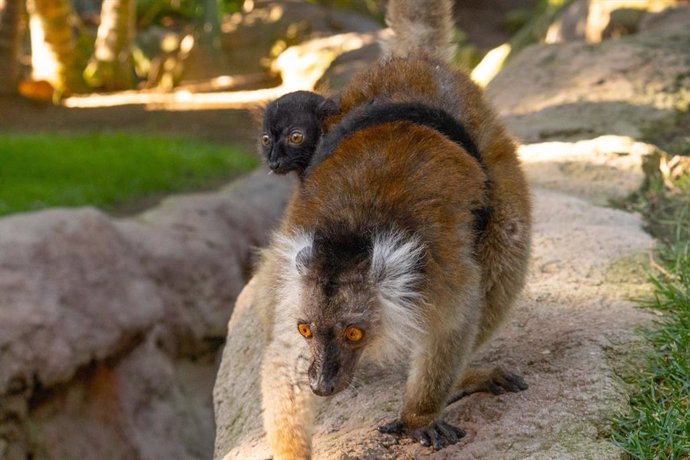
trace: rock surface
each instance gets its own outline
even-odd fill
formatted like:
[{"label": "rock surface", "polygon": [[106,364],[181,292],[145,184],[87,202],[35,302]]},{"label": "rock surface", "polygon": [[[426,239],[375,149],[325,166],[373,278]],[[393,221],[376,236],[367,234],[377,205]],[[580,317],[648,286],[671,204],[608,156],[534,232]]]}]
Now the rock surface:
[{"label": "rock surface", "polygon": [[107,459],[208,459],[213,449],[213,422],[211,389],[217,364],[217,353],[226,333],[225,324],[235,299],[247,279],[253,248],[264,244],[289,195],[291,183],[259,172],[221,191],[168,199],[159,207],[130,219],[113,219],[94,209],[60,209],[14,216],[0,220],[0,432],[0,460],[92,458],[94,452]]},{"label": "rock surface", "polygon": [[531,143],[549,140],[582,140],[610,134],[655,140],[676,126],[690,106],[690,29],[687,24],[669,22],[669,26],[597,44],[574,42],[550,45],[533,45],[517,55],[487,87],[487,92],[500,114],[522,141]]},{"label": "rock surface", "polygon": [[659,150],[656,146],[636,141],[628,137],[610,135],[576,142],[549,142],[522,145],[519,149],[520,158],[527,166],[526,171],[529,179],[536,186],[563,191],[588,200],[599,205],[608,205],[612,200],[619,201],[628,197],[644,185],[646,178],[643,169],[648,161],[652,160]]}]

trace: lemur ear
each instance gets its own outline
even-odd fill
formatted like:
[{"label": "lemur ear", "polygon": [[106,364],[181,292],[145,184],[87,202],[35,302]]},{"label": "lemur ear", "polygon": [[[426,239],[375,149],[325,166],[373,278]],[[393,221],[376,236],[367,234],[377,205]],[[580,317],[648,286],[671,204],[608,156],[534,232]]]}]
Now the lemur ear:
[{"label": "lemur ear", "polygon": [[383,297],[401,305],[418,295],[417,283],[422,279],[425,262],[425,247],[415,237],[409,238],[394,232],[377,235],[374,240],[370,271],[369,275],[371,280],[378,288]]},{"label": "lemur ear", "polygon": [[334,115],[338,114],[340,110],[338,104],[332,99],[328,98],[324,98],[317,108],[317,113],[320,118],[325,118]]},{"label": "lemur ear", "polygon": [[262,103],[258,102],[249,106],[247,110],[250,114],[254,124],[260,128],[263,127],[264,120],[266,109],[269,103]]},{"label": "lemur ear", "polygon": [[308,273],[309,269],[312,259],[312,246],[306,246],[298,252],[295,259],[295,263],[297,271],[300,276],[304,276]]}]

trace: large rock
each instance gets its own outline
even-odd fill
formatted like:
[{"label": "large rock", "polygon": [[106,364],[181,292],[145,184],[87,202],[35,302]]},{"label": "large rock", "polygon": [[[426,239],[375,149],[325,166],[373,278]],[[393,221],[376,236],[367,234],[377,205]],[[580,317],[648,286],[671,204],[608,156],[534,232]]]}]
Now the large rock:
[{"label": "large rock", "polygon": [[606,205],[614,201],[620,202],[639,190],[644,186],[647,178],[644,171],[659,161],[659,149],[653,145],[636,141],[628,137],[611,135],[575,142],[549,142],[521,145],[519,149],[519,155],[525,167],[528,178],[535,185],[546,188],[563,191],[589,200],[600,205]]},{"label": "large rock", "polygon": [[594,44],[577,42],[549,45],[534,45],[519,53],[490,84],[486,90],[499,112],[519,138],[526,142],[540,142],[546,140],[581,140],[609,134],[656,140],[661,139],[678,124],[690,105],[690,62],[687,51],[690,47],[690,27],[682,24],[674,25],[651,30],[622,38]]},{"label": "large rock", "polygon": [[153,283],[145,278],[143,269],[130,243],[104,214],[92,209],[78,210],[54,210],[8,218],[0,221],[0,289],[2,293],[0,331],[0,394],[36,384],[47,387],[69,380],[79,368],[93,360],[103,359],[116,350],[124,348],[151,324],[164,318],[164,308]]},{"label": "large rock", "polygon": [[259,172],[221,191],[169,199],[159,207],[130,219],[113,219],[95,209],[53,210],[0,219],[0,460],[92,458],[94,452],[107,459],[206,459],[212,455],[214,427],[211,393],[217,362],[217,353],[226,335],[225,325],[235,299],[248,277],[254,248],[263,244],[282,212],[290,192],[291,182]]},{"label": "large rock", "polygon": [[668,8],[653,14],[646,14],[641,20],[639,26],[639,30],[642,31],[662,30],[671,28],[688,27],[690,24],[690,2],[685,4],[681,4],[674,8]]}]

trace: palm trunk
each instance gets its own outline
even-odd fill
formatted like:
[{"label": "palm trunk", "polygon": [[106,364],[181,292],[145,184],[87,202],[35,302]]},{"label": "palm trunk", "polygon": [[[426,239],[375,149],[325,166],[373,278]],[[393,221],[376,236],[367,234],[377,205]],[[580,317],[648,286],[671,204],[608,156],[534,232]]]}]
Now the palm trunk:
[{"label": "palm trunk", "polygon": [[84,73],[85,78],[90,86],[110,90],[127,89],[133,87],[133,68],[131,51],[135,32],[135,13],[136,7],[135,0],[104,0],[102,5],[101,18],[101,23],[98,29],[94,53]]},{"label": "palm trunk", "polygon": [[30,24],[32,55],[32,79],[37,80],[43,80],[47,81],[60,92],[77,90],[81,84],[75,64],[75,57],[76,41],[72,31],[70,20],[73,13],[69,0],[27,0],[27,5],[30,15]]},{"label": "palm trunk", "polygon": [[0,0],[0,94],[11,94],[16,93],[19,75],[19,64],[18,60],[23,28],[22,13],[24,6],[24,0]]}]

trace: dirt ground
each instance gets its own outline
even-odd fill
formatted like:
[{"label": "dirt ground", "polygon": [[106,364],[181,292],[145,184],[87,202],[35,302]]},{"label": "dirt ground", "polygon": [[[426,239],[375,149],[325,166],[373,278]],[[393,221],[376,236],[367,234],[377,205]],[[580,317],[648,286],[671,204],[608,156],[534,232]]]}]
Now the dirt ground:
[{"label": "dirt ground", "polygon": [[249,112],[245,110],[188,110],[184,111],[150,110],[141,105],[80,109],[35,103],[19,97],[0,97],[0,133],[16,132],[27,133],[46,131],[80,132],[122,131],[151,134],[174,135],[198,138],[223,144],[237,145],[250,151],[254,151],[256,127]]}]

